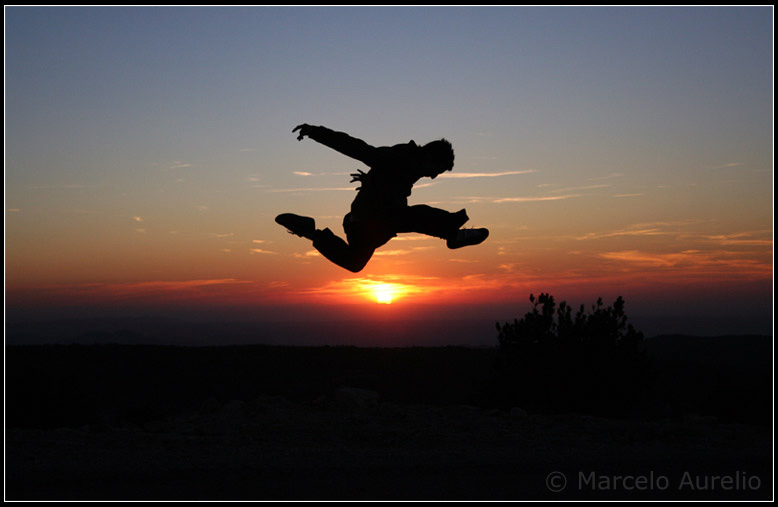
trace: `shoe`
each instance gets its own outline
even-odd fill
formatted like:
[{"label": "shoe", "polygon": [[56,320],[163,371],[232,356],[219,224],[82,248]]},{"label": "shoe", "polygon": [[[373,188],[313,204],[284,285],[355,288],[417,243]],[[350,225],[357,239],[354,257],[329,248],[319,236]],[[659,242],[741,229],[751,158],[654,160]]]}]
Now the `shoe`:
[{"label": "shoe", "polygon": [[315,221],[313,218],[301,216],[290,213],[285,213],[277,216],[275,219],[277,223],[287,228],[291,234],[292,234],[312,240],[315,232]]},{"label": "shoe", "polygon": [[480,228],[478,229],[461,229],[456,232],[457,233],[447,240],[447,247],[451,249],[455,249],[467,246],[480,244],[482,242],[488,237],[489,233],[488,229],[484,228]]}]

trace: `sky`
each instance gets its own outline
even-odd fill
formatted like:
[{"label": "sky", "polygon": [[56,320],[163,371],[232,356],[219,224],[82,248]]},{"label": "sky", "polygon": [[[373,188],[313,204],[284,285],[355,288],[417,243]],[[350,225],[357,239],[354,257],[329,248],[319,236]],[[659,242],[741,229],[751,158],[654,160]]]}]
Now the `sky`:
[{"label": "sky", "polygon": [[[78,315],[189,312],[194,317],[307,321],[363,319],[480,319],[491,321],[517,318],[531,309],[528,295],[546,292],[575,306],[624,296],[627,312],[647,332],[772,333],[773,293],[773,7],[285,7],[57,8],[5,7],[5,300],[7,316]],[[298,141],[291,129],[302,123],[327,126],[380,146],[447,138],[455,148],[455,169],[441,178],[420,180],[408,202],[468,211],[470,227],[488,227],[491,236],[481,245],[450,251],[440,239],[403,234],[381,248],[362,272],[354,274],[327,262],[307,240],[288,234],[273,218],[284,211],[314,217],[318,226],[342,233],[341,221],[356,193],[348,175],[366,166],[309,139]]]}]

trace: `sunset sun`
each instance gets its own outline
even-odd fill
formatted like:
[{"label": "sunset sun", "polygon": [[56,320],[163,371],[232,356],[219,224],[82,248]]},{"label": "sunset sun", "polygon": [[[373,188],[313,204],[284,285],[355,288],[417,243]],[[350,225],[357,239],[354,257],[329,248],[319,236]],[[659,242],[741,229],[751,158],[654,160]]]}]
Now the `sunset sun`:
[{"label": "sunset sun", "polygon": [[376,302],[383,304],[391,304],[395,298],[399,295],[400,289],[396,284],[382,283],[378,283],[371,289]]}]

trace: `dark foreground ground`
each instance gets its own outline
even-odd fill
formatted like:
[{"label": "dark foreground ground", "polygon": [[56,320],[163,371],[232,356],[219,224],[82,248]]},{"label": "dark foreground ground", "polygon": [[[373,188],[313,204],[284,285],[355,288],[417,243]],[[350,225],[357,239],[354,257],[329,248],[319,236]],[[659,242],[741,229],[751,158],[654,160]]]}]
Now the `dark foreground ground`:
[{"label": "dark foreground ground", "polygon": [[[493,365],[495,350],[458,348],[401,349],[303,348],[252,346],[205,348],[93,345],[6,347],[5,499],[114,500],[287,500],[300,499],[343,500],[716,499],[771,499],[773,446],[770,391],[770,370],[744,375],[742,369],[710,360],[705,366],[662,361],[662,387],[654,396],[683,399],[689,410],[676,406],[666,413],[646,412],[619,419],[577,414],[529,414],[517,407],[495,407],[479,404]],[[735,377],[743,382],[734,393],[705,391],[704,386],[731,385]]]}]

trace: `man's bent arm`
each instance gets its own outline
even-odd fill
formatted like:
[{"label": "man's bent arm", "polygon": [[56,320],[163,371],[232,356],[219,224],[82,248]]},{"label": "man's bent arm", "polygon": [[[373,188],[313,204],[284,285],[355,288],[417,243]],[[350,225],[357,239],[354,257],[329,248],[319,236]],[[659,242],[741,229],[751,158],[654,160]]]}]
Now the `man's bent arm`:
[{"label": "man's bent arm", "polygon": [[375,156],[376,148],[359,139],[353,137],[345,133],[334,131],[328,128],[320,126],[301,125],[300,127],[300,139],[305,135],[316,141],[345,155],[361,161],[371,167]]}]

